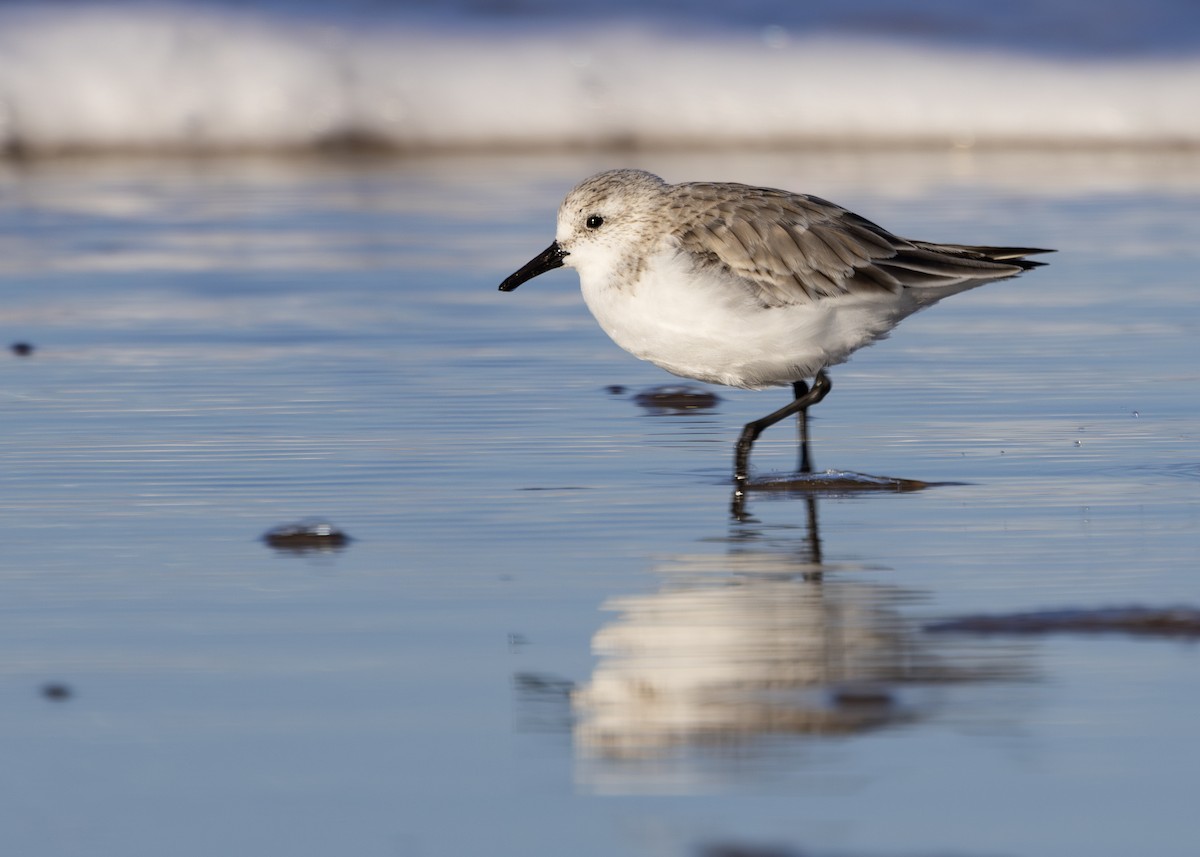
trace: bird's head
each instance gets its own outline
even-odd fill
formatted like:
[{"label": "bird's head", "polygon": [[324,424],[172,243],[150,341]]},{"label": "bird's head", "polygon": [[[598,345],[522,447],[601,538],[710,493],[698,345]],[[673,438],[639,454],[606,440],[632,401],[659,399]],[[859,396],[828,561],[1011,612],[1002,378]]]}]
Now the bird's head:
[{"label": "bird's head", "polygon": [[541,273],[566,265],[585,273],[601,273],[618,271],[632,259],[641,258],[652,244],[663,234],[663,229],[655,229],[656,220],[662,216],[663,206],[669,187],[660,177],[641,170],[619,169],[600,173],[585,180],[568,193],[559,209],[555,241],[544,251],[499,285],[502,291],[510,291]]}]

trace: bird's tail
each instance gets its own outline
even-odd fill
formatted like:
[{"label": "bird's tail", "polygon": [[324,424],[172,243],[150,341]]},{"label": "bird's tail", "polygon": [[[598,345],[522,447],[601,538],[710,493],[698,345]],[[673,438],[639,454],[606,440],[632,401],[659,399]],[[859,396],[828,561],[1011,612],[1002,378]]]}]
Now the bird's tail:
[{"label": "bird's tail", "polygon": [[1047,263],[1025,259],[1026,256],[1055,252],[1055,250],[1035,248],[983,246],[946,244],[939,244],[935,246],[939,251],[959,254],[964,258],[1012,264],[1026,270],[1044,265]]},{"label": "bird's tail", "polygon": [[1012,277],[1045,263],[1025,259],[1027,255],[1052,252],[1046,249],[943,244],[912,241],[905,247],[900,248],[894,257],[877,261],[877,266],[887,271],[906,288],[914,290],[912,294],[920,303],[929,304],[949,295],[996,280]]}]

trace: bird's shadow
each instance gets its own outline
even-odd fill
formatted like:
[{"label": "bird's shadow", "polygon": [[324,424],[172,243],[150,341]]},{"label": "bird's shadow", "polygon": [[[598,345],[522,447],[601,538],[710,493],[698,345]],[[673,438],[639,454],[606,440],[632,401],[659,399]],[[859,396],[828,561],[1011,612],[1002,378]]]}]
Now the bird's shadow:
[{"label": "bird's shadow", "polygon": [[732,492],[731,505],[731,516],[738,521],[752,520],[748,510],[748,498],[751,493],[767,493],[788,494],[807,498],[849,496],[865,493],[912,493],[932,487],[961,484],[953,482],[929,482],[913,479],[865,474],[852,471],[827,470],[819,472],[801,472],[790,474],[761,477],[738,484]]}]

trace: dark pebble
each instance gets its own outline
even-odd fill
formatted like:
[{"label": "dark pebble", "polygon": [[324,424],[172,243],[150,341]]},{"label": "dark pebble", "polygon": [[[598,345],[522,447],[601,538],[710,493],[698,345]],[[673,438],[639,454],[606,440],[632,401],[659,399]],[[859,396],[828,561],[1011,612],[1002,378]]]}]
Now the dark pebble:
[{"label": "dark pebble", "polygon": [[16,356],[30,356],[34,350],[34,346],[27,342],[17,342],[10,345],[10,349]]},{"label": "dark pebble", "polygon": [[624,385],[609,385],[604,388],[606,392],[612,395],[623,395],[627,389]]},{"label": "dark pebble", "polygon": [[350,537],[330,523],[319,520],[307,520],[274,527],[261,537],[271,547],[282,550],[303,551],[341,548],[350,542]]},{"label": "dark pebble", "polygon": [[42,696],[49,700],[58,701],[64,701],[68,699],[72,696],[72,691],[70,687],[65,684],[59,683],[48,683],[42,686],[41,691]]},{"label": "dark pebble", "polygon": [[633,397],[634,402],[642,407],[655,412],[686,412],[711,408],[716,406],[720,400],[716,394],[702,388],[691,385],[661,385],[642,391]]}]

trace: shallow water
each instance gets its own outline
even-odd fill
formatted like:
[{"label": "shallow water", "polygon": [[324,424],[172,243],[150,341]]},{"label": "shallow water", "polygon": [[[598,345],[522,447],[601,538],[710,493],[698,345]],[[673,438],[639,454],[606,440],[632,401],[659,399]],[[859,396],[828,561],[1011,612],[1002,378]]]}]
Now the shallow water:
[{"label": "shallow water", "polygon": [[[972,153],[656,155],[635,161],[672,179],[723,178],[810,190],[916,238],[1056,246],[1049,267],[948,300],[833,372],[834,393],[813,412],[817,466],[943,484],[914,493],[754,491],[743,522],[729,517],[731,448],[742,423],[783,404],[784,393],[717,390],[718,404],[681,413],[640,407],[636,394],[676,380],[616,349],[585,313],[572,272],[557,272],[500,295],[497,283],[549,242],[557,200],[582,175],[633,160],[600,156],[407,160],[57,160],[0,167],[0,336],[34,345],[31,356],[0,353],[0,499],[6,530],[0,564],[3,851],[16,854],[689,854],[722,843],[816,854],[1195,854],[1197,648],[1188,642],[1111,636],[981,637],[923,632],[925,622],[974,613],[1200,603],[1195,574],[1200,535],[1199,158],[1187,155]],[[271,526],[313,516],[335,522],[354,540],[339,550],[286,553],[259,540]],[[752,463],[766,476],[794,465],[794,429],[780,425],[762,437]]]}]

